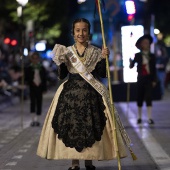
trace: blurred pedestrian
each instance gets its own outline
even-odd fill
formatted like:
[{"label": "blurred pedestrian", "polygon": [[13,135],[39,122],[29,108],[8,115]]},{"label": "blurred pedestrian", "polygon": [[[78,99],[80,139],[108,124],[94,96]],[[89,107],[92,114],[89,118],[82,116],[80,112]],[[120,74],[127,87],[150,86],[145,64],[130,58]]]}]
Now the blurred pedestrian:
[{"label": "blurred pedestrian", "polygon": [[24,92],[24,98],[26,98],[26,91],[27,89],[25,85],[23,84],[22,83],[22,78],[23,74],[21,69],[20,66],[16,65],[11,66],[8,70],[9,78],[8,83],[9,81],[9,86],[11,86],[12,93],[15,95],[20,97],[21,99],[21,93],[23,89]]},{"label": "blurred pedestrian", "polygon": [[137,40],[136,45],[136,46],[140,51],[140,52],[135,54],[135,56],[133,60],[130,60],[130,68],[133,68],[136,62],[137,64],[137,70],[138,74],[137,81],[137,98],[138,114],[138,118],[137,122],[138,124],[142,123],[142,108],[144,100],[146,101],[147,110],[148,116],[148,123],[150,124],[154,124],[154,122],[152,118],[152,92],[153,88],[156,84],[157,80],[156,71],[155,55],[150,52],[150,46],[153,40],[151,36],[147,34],[145,34]]},{"label": "blurred pedestrian", "polygon": [[3,79],[0,78],[0,90],[6,87],[7,87],[7,82]]},{"label": "blurred pedestrian", "polygon": [[30,59],[31,63],[30,64],[26,69],[25,74],[25,80],[28,85],[29,85],[30,103],[30,111],[32,115],[32,119],[31,126],[40,126],[40,120],[39,120],[42,113],[42,107],[43,97],[43,93],[47,91],[47,85],[46,70],[42,64],[41,65],[40,57],[39,53],[35,52],[31,55]]},{"label": "blurred pedestrian", "polygon": [[166,71],[166,67],[168,63],[168,59],[169,61],[167,50],[165,45],[162,40],[158,40],[156,44],[155,43],[155,48],[156,64],[157,75],[160,85],[161,97],[165,96],[164,95],[165,87]]},{"label": "blurred pedestrian", "polygon": [[11,66],[2,72],[1,73],[0,80],[1,78],[1,85],[3,88],[4,92],[10,92],[7,94],[18,96],[20,97],[21,95],[21,90],[25,90],[26,88],[26,86],[21,84],[21,78],[23,75],[21,69],[18,65],[13,65]]},{"label": "blurred pedestrian", "polygon": [[[64,79],[68,74],[68,79],[62,83],[59,87],[48,111],[42,131],[38,147],[37,154],[42,157],[48,159],[72,159],[72,165],[69,170],[80,170],[79,159],[85,160],[85,164],[86,170],[95,170],[95,166],[92,164],[92,160],[108,160],[116,158],[117,153],[114,142],[117,135],[118,140],[119,155],[122,158],[126,156],[125,149],[121,133],[126,133],[120,122],[116,125],[117,134],[116,136],[113,126],[113,120],[109,108],[110,108],[109,95],[107,89],[97,78],[106,76],[106,58],[109,54],[109,48],[104,48],[100,49],[88,43],[90,35],[90,24],[88,20],[82,18],[74,20],[72,27],[72,32],[75,42],[72,46],[66,47],[57,43],[53,50],[54,53],[53,60],[59,67],[59,78]],[[115,111],[116,117],[118,115],[115,109]],[[117,117],[117,121],[121,120]],[[118,130],[122,129],[121,132]],[[129,137],[124,134],[124,136]]]}]

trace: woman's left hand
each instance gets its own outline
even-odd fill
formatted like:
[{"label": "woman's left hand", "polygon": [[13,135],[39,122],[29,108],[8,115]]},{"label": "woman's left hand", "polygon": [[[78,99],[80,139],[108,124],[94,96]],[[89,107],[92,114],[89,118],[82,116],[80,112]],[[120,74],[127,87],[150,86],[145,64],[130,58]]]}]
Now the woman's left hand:
[{"label": "woman's left hand", "polygon": [[108,48],[109,47],[105,47],[105,49],[103,46],[102,51],[102,55],[103,59],[104,59],[109,56],[110,52]]}]

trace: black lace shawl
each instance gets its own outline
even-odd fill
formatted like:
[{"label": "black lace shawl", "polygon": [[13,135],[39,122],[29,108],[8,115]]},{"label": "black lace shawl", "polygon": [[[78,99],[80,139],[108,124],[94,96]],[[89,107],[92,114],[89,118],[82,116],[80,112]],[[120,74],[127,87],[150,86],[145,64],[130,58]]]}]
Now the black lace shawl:
[{"label": "black lace shawl", "polygon": [[[54,130],[58,135],[58,138],[62,140],[66,147],[75,148],[80,153],[84,148],[91,147],[96,141],[100,141],[103,133],[104,128],[106,124],[106,118],[104,112],[105,107],[103,103],[102,96],[88,83],[78,74],[69,74],[68,81],[64,85],[64,87],[59,97],[58,103],[56,109],[52,122],[52,126]],[[104,59],[97,63],[95,68],[92,73],[96,78],[101,77],[106,77],[106,70],[105,61]],[[60,66],[60,75],[59,73],[60,78],[65,78],[68,73],[67,67],[63,63]]]}]

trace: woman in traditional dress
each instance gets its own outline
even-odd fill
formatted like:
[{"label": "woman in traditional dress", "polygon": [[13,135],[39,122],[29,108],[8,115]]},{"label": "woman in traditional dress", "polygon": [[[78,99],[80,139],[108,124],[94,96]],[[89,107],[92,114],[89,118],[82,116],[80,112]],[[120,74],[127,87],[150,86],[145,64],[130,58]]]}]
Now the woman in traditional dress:
[{"label": "woman in traditional dress", "polygon": [[56,44],[53,50],[54,55],[53,60],[59,67],[59,77],[62,78],[69,77],[59,87],[55,95],[47,114],[42,131],[38,147],[37,154],[42,157],[48,159],[72,159],[72,165],[69,169],[80,170],[79,160],[85,160],[85,164],[86,170],[95,170],[95,166],[92,164],[92,160],[109,160],[117,158],[117,153],[115,139],[117,136],[119,154],[120,158],[127,157],[123,138],[127,141],[129,139],[121,123],[115,108],[114,112],[116,115],[116,132],[114,126],[113,117],[110,110],[110,102],[107,88],[99,81],[99,77],[106,77],[106,58],[109,54],[108,48],[103,48],[102,50],[88,43],[90,35],[90,24],[88,20],[82,18],[74,21],[72,27],[72,33],[74,37],[75,44],[67,48],[62,45]]}]

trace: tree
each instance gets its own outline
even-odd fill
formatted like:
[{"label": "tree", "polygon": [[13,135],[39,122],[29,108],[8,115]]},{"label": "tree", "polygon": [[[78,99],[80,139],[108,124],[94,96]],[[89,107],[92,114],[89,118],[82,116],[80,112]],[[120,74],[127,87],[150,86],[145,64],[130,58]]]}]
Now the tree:
[{"label": "tree", "polygon": [[[29,19],[33,20],[34,24],[34,36],[35,34],[37,40],[40,39],[45,38],[51,44],[53,44],[60,36],[65,34],[62,32],[67,30],[67,25],[68,17],[70,17],[70,12],[69,14],[70,8],[70,2],[67,0],[52,0],[48,1],[44,0],[29,0],[28,4],[23,9],[24,26]],[[0,20],[5,29],[3,30],[7,30],[6,33],[8,30],[8,28],[13,28],[17,31],[20,24],[19,17],[18,19],[16,10],[18,5],[16,1],[6,0],[5,1],[1,0],[0,0],[0,4],[2,4],[0,7],[0,17],[1,15]],[[3,20],[7,20],[9,24],[8,25],[4,24]],[[2,33],[5,31],[1,31]],[[12,27],[10,26],[13,25]]]}]

